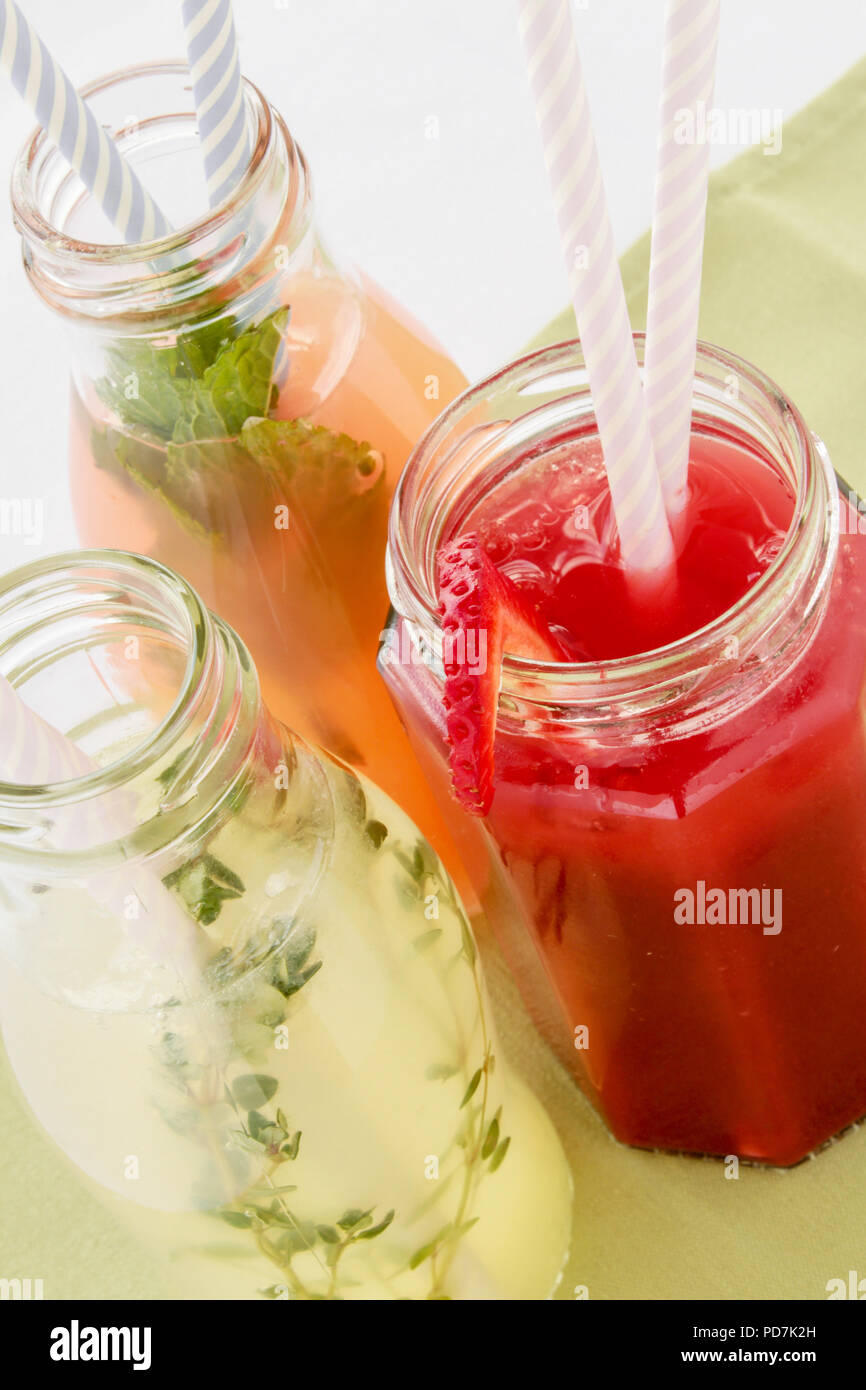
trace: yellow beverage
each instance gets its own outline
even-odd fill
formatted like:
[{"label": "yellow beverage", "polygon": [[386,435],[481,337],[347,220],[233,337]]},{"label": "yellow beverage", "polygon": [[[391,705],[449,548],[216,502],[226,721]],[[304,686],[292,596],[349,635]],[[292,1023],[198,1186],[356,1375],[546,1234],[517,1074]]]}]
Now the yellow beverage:
[{"label": "yellow beverage", "polygon": [[[194,1018],[181,1006],[133,1011],[110,931],[100,938],[104,953],[87,961],[88,976],[100,979],[100,998],[52,999],[15,969],[3,974],[2,1011],[8,1055],[29,1103],[55,1140],[94,1181],[118,1196],[133,1227],[170,1252],[182,1279],[200,1296],[387,1298],[542,1298],[554,1291],[569,1223],[570,1179],[554,1130],[538,1102],[506,1074],[461,908],[442,870],[404,815],[369,785],[331,764],[326,772],[337,810],[337,837],[321,886],[266,962],[214,992]],[[268,893],[278,914],[287,858],[283,831],[246,826],[242,814],[212,841],[209,852],[226,865],[244,865],[245,894],[222,909],[216,941],[250,941],[246,897]],[[65,895],[52,903],[51,925],[41,924],[41,950],[64,949],[53,937],[92,940],[92,903]],[[288,998],[274,982],[274,962],[280,955],[297,963],[296,977],[322,962],[308,983]],[[366,817],[389,831],[378,851],[362,839],[360,797]],[[210,1027],[227,1033],[225,1058],[210,1058]],[[494,1116],[500,1136],[482,1158]],[[470,1101],[460,1106],[477,1071],[484,1072]],[[426,857],[420,876],[403,862]],[[143,979],[136,977],[137,1003],[147,994]],[[491,1158],[509,1140],[494,1172]]]},{"label": "yellow beverage", "polygon": [[[28,1103],[54,1140],[136,1229],[171,1255],[179,1278],[196,1297],[546,1299],[557,1285],[570,1235],[570,1175],[556,1133],[538,1102],[510,1075],[493,1026],[472,932],[453,884],[427,841],[388,797],[348,767],[296,740],[263,710],[247,655],[231,631],[210,617],[177,578],[134,558],[96,552],[23,572],[21,691],[104,768],[105,792],[73,782],[45,795],[30,817],[28,788],[0,792],[0,1011],[8,1056]],[[35,638],[30,618],[38,605],[44,618]],[[77,710],[75,728],[61,724],[70,706]]]}]

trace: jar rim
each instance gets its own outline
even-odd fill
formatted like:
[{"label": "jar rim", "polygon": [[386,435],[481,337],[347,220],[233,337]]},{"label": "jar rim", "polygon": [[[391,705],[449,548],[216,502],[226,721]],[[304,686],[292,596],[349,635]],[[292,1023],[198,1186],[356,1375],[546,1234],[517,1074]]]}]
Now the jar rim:
[{"label": "jar rim", "polygon": [[[823,546],[821,577],[832,571],[838,540],[838,510],[828,507],[824,515],[818,504],[823,491],[833,497],[837,480],[822,442],[807,426],[799,410],[771,378],[737,354],[703,341],[697,343],[696,384],[702,380],[702,365],[733,373],[772,404],[792,455],[796,492],[793,513],[781,548],[765,571],[738,601],[704,626],[666,645],[630,655],[602,660],[547,662],[506,653],[502,656],[502,692],[525,693],[529,682],[533,699],[545,701],[544,691],[558,687],[560,703],[602,696],[606,701],[624,691],[647,686],[693,666],[702,653],[713,653],[790,587],[786,576],[793,559],[809,545],[809,533],[820,527]],[[389,517],[388,578],[394,609],[434,640],[440,631],[434,583],[419,562],[419,545],[412,546],[410,516],[423,470],[438,449],[445,447],[453,428],[493,391],[524,391],[550,375],[586,370],[579,338],[573,338],[530,351],[462,392],[441,414],[416,445],[398,482]],[[638,362],[642,365],[645,333],[633,334]],[[437,508],[435,515],[441,537],[448,514]],[[569,398],[590,400],[589,382]]]}]

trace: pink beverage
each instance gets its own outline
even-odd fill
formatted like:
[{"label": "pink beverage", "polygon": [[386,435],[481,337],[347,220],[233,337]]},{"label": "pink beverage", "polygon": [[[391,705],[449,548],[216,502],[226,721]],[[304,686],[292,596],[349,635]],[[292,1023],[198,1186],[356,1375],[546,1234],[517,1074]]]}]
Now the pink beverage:
[{"label": "pink beverage", "polygon": [[271,705],[294,729],[375,778],[428,829],[459,875],[461,867],[374,666],[387,600],[383,568],[390,498],[411,448],[441,408],[466,385],[462,373],[430,335],[370,279],[335,262],[319,234],[310,168],[278,112],[251,83],[244,84],[251,157],[228,200],[206,213],[200,146],[185,65],[159,64],[126,70],[96,84],[86,93],[99,121],[120,135],[124,150],[178,230],[174,240],[140,248],[102,243],[103,216],[78,186],[54,146],[37,133],[22,153],[14,175],[13,204],[30,281],[38,294],[66,323],[73,345],[68,484],[79,538],[85,546],[117,546],[158,559],[183,574],[247,642]]},{"label": "pink beverage", "polygon": [[[530,1005],[619,1140],[642,1146],[793,1164],[866,1113],[866,751],[863,728],[866,556],[857,511],[840,501],[828,459],[793,407],[754,368],[710,348],[700,350],[687,528],[674,597],[648,609],[633,606],[623,572],[598,442],[576,349],[565,345],[533,355],[460,398],[417,450],[403,480],[392,520],[391,591],[406,628],[430,627],[438,598],[452,627],[461,604],[475,604],[478,629],[506,632],[501,671],[457,670],[445,647],[445,683],[436,667],[390,663],[385,676],[443,788],[448,761],[463,804],[482,788],[467,834],[479,825],[498,883],[485,904]],[[484,581],[468,599],[448,572],[474,548]],[[490,750],[476,733],[498,690],[498,714]],[[412,517],[429,514],[439,501],[438,535],[423,534]],[[489,793],[475,764],[491,754]],[[424,557],[440,553],[439,588]],[[580,386],[570,394],[562,384],[566,366]],[[733,373],[738,394],[727,400],[723,384]]]}]

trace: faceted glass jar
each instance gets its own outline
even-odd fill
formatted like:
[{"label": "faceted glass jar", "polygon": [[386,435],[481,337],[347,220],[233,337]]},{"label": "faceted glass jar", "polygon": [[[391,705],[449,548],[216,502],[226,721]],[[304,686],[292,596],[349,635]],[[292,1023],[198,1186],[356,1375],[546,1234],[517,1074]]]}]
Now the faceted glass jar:
[{"label": "faceted glass jar", "polygon": [[864,736],[866,541],[856,498],[841,494],[825,451],[790,401],[757,369],[718,348],[700,346],[694,395],[693,450],[722,450],[764,470],[794,498],[791,526],[775,559],[735,606],[699,631],[659,650],[611,661],[542,664],[505,655],[499,701],[494,799],[483,823],[464,814],[450,796],[434,560],[441,541],[459,533],[477,505],[551,448],[599,453],[588,380],[578,343],[566,343],[529,355],[463,395],[420,442],[401,480],[391,517],[389,583],[396,615],[381,657],[383,673],[475,871],[481,899],[534,1014],[619,1139],[640,1146],[747,1158],[782,1165],[796,1162],[866,1113],[866,740]]},{"label": "faceted glass jar", "polygon": [[[0,670],[35,714],[77,748],[75,775],[56,779],[57,765],[43,760],[42,735],[28,738],[31,778],[0,782],[0,1010],[7,1053],[26,1100],[49,1134],[143,1237],[172,1255],[172,1271],[200,1297],[546,1299],[557,1283],[570,1236],[570,1176],[557,1136],[539,1103],[508,1071],[493,1026],[473,937],[456,891],[436,855],[405,815],[368,780],[292,735],[266,712],[248,653],[230,629],[208,613],[185,583],[155,562],[96,550],[39,562],[0,583]],[[52,767],[55,781],[32,780]]]},{"label": "faceted glass jar", "polygon": [[160,242],[117,246],[103,214],[45,137],[37,132],[21,153],[13,178],[13,209],[29,278],[38,295],[65,321],[72,344],[70,455],[72,501],[82,544],[118,546],[159,559],[182,573],[210,605],[238,630],[254,656],[266,696],[277,717],[373,776],[446,848],[449,840],[373,666],[387,605],[383,567],[390,497],[412,445],[466,380],[431,337],[368,278],[335,264],[316,229],[309,168],[282,119],[251,83],[244,84],[250,160],[230,198],[209,212],[187,69],[179,65],[151,65],[114,75],[85,88],[86,98],[178,232]]}]

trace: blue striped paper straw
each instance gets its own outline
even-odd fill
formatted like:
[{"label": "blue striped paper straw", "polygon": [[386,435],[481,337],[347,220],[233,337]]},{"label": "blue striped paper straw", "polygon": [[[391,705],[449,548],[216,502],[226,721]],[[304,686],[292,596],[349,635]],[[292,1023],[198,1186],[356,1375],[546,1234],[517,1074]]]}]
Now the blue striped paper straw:
[{"label": "blue striped paper straw", "polygon": [[0,66],[34,114],[41,128],[56,145],[119,232],[124,242],[139,243],[170,234],[170,225],[108,135],[13,1],[0,0]]},{"label": "blue striped paper straw", "polygon": [[238,50],[230,0],[183,0],[182,10],[186,37],[186,43],[210,205],[214,207],[231,193],[250,157]]}]

